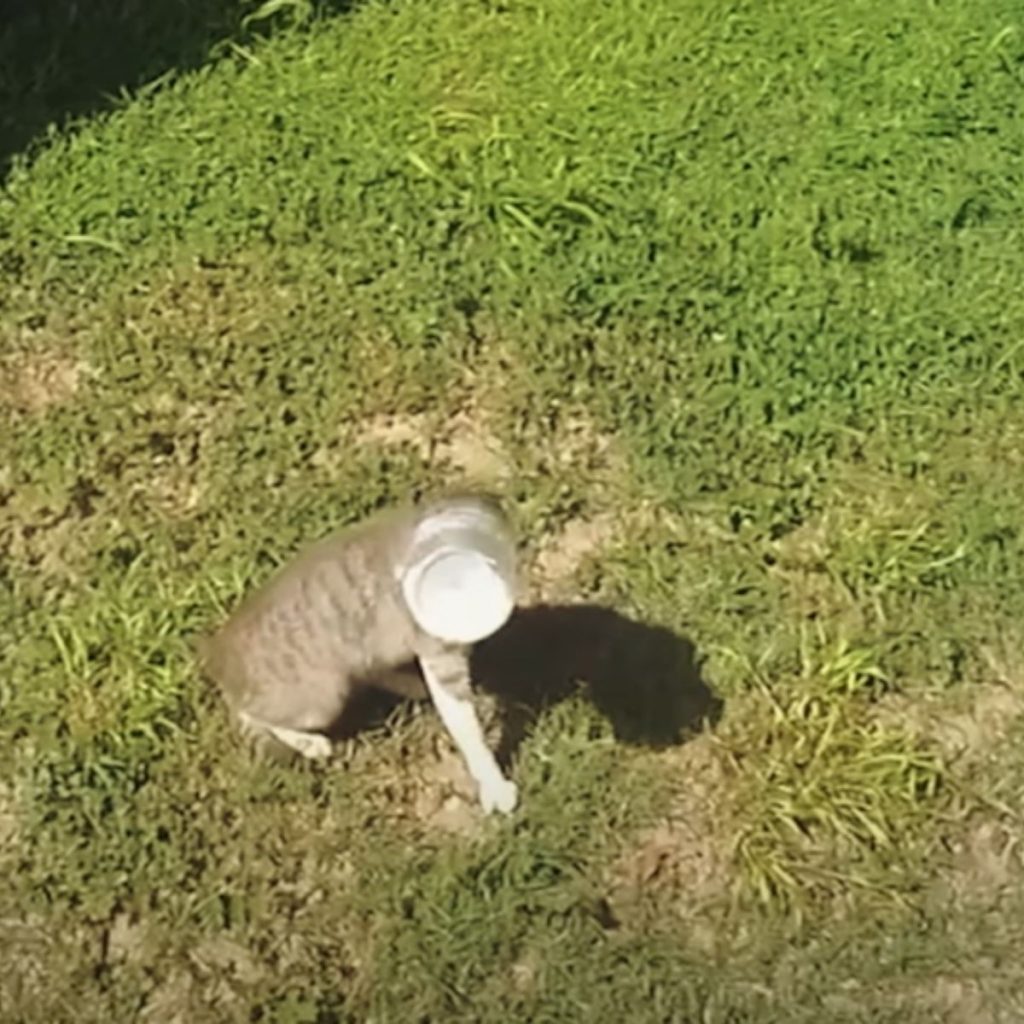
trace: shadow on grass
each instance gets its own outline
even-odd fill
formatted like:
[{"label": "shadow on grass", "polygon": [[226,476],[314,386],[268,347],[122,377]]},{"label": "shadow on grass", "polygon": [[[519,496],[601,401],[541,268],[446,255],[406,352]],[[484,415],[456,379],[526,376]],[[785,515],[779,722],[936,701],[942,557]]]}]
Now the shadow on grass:
[{"label": "shadow on grass", "polygon": [[[722,702],[702,679],[693,643],[663,627],[641,624],[611,609],[594,605],[542,605],[518,610],[503,629],[474,648],[471,660],[476,689],[497,696],[502,708],[502,735],[497,755],[504,765],[514,756],[528,729],[543,709],[580,692],[610,721],[617,738],[628,743],[656,747],[679,745],[705,725],[714,725],[721,716]],[[400,698],[367,688],[349,705],[334,735],[342,737],[381,725]]]},{"label": "shadow on grass", "polygon": [[[154,81],[167,72],[193,69],[208,61],[213,49],[227,40],[244,41],[255,33],[266,34],[288,17],[287,8],[281,16],[260,21],[247,31],[242,20],[260,7],[260,0],[89,0],[0,0],[0,153],[0,182],[6,177],[15,156],[25,151],[30,156],[50,125],[62,126],[68,119],[115,107],[121,96]],[[318,15],[344,14],[355,5],[356,0],[318,0],[312,6]]]}]

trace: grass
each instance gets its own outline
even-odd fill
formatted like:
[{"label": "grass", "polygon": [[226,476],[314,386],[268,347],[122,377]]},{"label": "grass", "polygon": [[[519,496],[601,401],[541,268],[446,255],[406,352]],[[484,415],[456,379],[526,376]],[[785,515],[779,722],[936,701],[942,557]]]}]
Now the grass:
[{"label": "grass", "polygon": [[[74,67],[74,25],[45,34],[50,78],[18,77],[19,108],[5,115],[11,164],[0,200],[0,619],[5,639],[0,670],[0,862],[13,883],[0,893],[3,1020],[481,1021],[595,1019],[627,1008],[636,1021],[1010,1021],[1021,1017],[1021,672],[1024,335],[1020,92],[1024,55],[1019,11],[1000,0],[957,4],[539,3],[397,0],[338,13],[303,5],[243,29],[240,8],[144,5],[132,12],[132,66]],[[572,644],[512,682],[530,714],[513,763],[524,805],[511,821],[480,821],[461,798],[465,783],[430,710],[398,708],[319,769],[262,759],[236,741],[215,697],[195,675],[192,641],[305,540],[399,498],[480,476],[510,502],[538,596],[613,609],[578,622]],[[651,743],[653,725],[683,725],[687,691],[700,682],[722,701],[722,715],[701,735]],[[2,45],[26,64],[40,44],[38,14],[10,23]],[[43,122],[68,112],[89,115],[41,136]],[[131,92],[103,106],[115,78]]]}]

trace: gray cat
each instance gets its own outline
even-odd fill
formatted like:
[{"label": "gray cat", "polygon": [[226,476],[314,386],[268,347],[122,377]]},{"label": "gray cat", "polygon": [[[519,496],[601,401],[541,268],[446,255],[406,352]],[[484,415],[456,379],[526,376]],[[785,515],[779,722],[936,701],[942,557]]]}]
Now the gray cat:
[{"label": "gray cat", "polygon": [[268,733],[310,759],[329,756],[332,744],[324,733],[337,720],[354,687],[376,685],[408,697],[422,691],[421,681],[398,667],[417,660],[432,701],[477,785],[483,810],[509,812],[517,805],[517,787],[504,776],[486,742],[472,702],[468,654],[472,644],[497,631],[508,620],[514,605],[515,547],[508,521],[495,501],[476,494],[441,499],[423,506],[389,511],[316,542],[244,602],[219,630],[199,644],[203,671],[218,684],[246,731]]}]

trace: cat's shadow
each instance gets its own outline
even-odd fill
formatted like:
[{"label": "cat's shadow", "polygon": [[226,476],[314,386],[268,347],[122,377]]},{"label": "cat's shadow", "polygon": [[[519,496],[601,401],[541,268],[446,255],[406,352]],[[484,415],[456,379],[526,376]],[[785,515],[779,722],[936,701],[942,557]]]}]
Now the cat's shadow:
[{"label": "cat's shadow", "polygon": [[[611,722],[616,737],[625,742],[655,747],[674,746],[721,717],[722,703],[702,677],[694,644],[666,628],[640,623],[604,606],[594,605],[539,605],[518,609],[499,632],[475,646],[470,659],[475,689],[496,696],[501,710],[501,737],[496,755],[502,764],[510,762],[533,722],[544,709],[580,692]],[[383,724],[400,699],[368,688],[349,706],[335,734],[341,738]]]}]

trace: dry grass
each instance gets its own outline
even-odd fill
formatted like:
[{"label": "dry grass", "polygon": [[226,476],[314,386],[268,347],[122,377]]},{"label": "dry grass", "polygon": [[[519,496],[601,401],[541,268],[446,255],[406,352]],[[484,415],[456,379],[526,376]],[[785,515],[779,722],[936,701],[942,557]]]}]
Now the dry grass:
[{"label": "dry grass", "polygon": [[0,350],[6,353],[0,360],[0,406],[9,412],[37,415],[73,399],[91,375],[90,366],[74,355],[75,347],[71,338],[60,337],[55,330],[49,328],[41,331],[22,330],[16,338],[0,338]]}]

